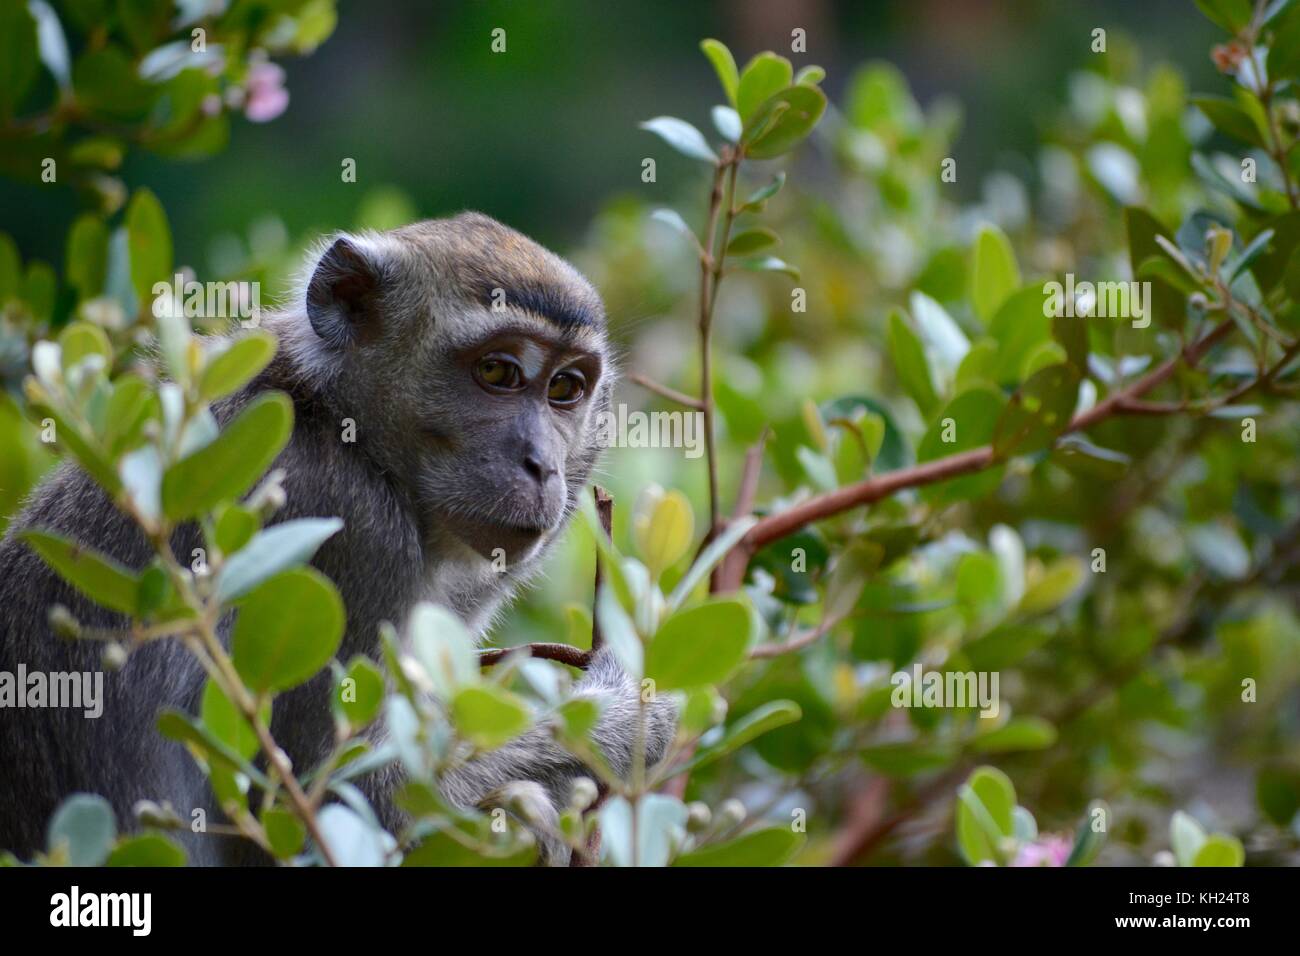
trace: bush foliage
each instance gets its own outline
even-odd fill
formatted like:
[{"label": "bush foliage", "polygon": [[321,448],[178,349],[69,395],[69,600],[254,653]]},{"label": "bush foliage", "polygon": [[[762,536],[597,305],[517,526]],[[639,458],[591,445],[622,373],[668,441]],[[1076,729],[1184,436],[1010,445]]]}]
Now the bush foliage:
[{"label": "bush foliage", "polygon": [[[572,256],[604,293],[611,316],[654,316],[621,328],[630,372],[623,399],[704,416],[705,453],[619,448],[609,453],[613,540],[590,504],[552,561],[558,570],[502,627],[501,643],[568,642],[580,661],[595,628],[631,674],[679,702],[680,732],[665,762],[615,779],[589,741],[595,705],[569,695],[576,670],[521,650],[482,668],[470,636],[450,613],[428,604],[384,633],[385,659],[334,660],[345,615],[334,585],[306,565],[338,520],[272,521],[282,494],[268,469],[293,428],[290,402],[268,394],[219,431],[209,404],[243,385],[273,357],[275,340],[258,330],[217,351],[175,310],[153,308],[153,286],[178,271],[165,210],[144,186],[128,194],[114,172],[128,148],[184,159],[221,149],[233,108],[253,115],[270,57],[312,51],[334,27],[330,2],[232,2],[221,15],[175,16],[171,4],[0,3],[0,114],[5,172],[39,180],[47,159],[86,199],[58,267],[28,259],[0,235],[0,515],[8,515],[58,456],[71,456],[146,530],[158,553],[148,568],[122,568],[84,542],[29,532],[27,543],[82,592],[135,620],[128,633],[101,635],[109,668],[146,640],[181,640],[204,659],[210,678],[199,713],[163,713],[158,731],[189,746],[239,831],[285,863],[526,864],[536,856],[528,828],[447,804],[437,782],[449,765],[545,721],[610,793],[580,785],[559,826],[575,852],[615,865],[733,865],[913,862],[1015,865],[1160,862],[1224,866],[1295,859],[1300,785],[1294,742],[1300,634],[1295,608],[1300,430],[1292,395],[1300,345],[1300,55],[1300,3],[1197,0],[1225,35],[1213,52],[1222,88],[1199,96],[1167,65],[1146,66],[1123,38],[1068,84],[1068,99],[1021,176],[989,173],[979,203],[958,204],[952,182],[982,173],[961,165],[956,101],[919,104],[893,65],[863,64],[828,106],[821,69],[762,52],[742,66],[718,40],[701,44],[720,84],[699,94],[707,125],[661,116],[643,122],[649,156],[685,155],[678,209],[652,209],[634,196],[611,199]],[[78,794],[51,821],[48,863],[183,863],[167,829],[190,825],[166,806],[142,805],[136,821],[116,821],[102,798]],[[267,729],[276,696],[331,668],[336,746],[323,767],[287,768]],[[301,244],[260,231],[213,278],[256,278],[281,289]],[[351,780],[394,761],[404,768],[408,829],[384,833]],[[925,707],[924,680],[971,673],[996,678],[996,706]],[[1072,294],[1084,282],[1148,282],[1145,308],[1103,315],[1107,292]],[[198,521],[208,547],[200,567],[167,547],[172,529]],[[230,609],[239,613],[229,648],[214,625]],[[537,819],[522,796],[509,814],[523,824]],[[368,207],[381,226],[401,199]],[[376,747],[364,731],[380,720],[389,739]],[[80,625],[51,609],[57,627],[75,636]]]}]

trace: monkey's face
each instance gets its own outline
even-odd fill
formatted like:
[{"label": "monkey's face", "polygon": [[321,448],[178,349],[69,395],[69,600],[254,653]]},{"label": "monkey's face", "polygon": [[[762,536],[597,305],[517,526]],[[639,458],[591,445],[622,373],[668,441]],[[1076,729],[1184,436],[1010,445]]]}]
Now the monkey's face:
[{"label": "monkey's face", "polygon": [[454,219],[418,224],[375,237],[338,239],[319,260],[306,293],[310,325],[337,364],[336,389],[355,402],[359,438],[389,476],[405,487],[433,545],[451,535],[491,561],[503,557],[510,566],[537,554],[559,531],[575,506],[598,456],[598,415],[608,407],[612,379],[601,302],[587,282],[566,263],[519,234],[481,216],[467,215]]},{"label": "monkey's face", "polygon": [[442,526],[487,558],[503,556],[512,562],[535,552],[556,534],[570,513],[594,463],[597,451],[592,433],[596,406],[606,391],[602,354],[565,336],[548,334],[534,323],[513,324],[507,320],[490,333],[447,350],[439,372],[431,378],[432,394],[420,436],[425,446],[417,486],[421,507],[439,519]]}]

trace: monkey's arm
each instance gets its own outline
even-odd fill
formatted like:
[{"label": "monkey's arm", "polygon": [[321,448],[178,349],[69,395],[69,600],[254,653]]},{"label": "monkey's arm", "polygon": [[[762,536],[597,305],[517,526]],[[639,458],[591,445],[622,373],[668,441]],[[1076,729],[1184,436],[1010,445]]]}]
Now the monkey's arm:
[{"label": "monkey's arm", "polygon": [[[500,748],[464,764],[443,777],[443,790],[448,799],[463,806],[475,805],[510,781],[532,781],[544,786],[556,807],[568,805],[570,783],[580,775],[594,775],[579,759],[555,741],[550,725],[542,723]],[[638,685],[622,670],[611,651],[605,650],[598,654],[575,689],[575,696],[597,698],[604,708],[592,735],[592,739],[616,775],[624,779],[630,774],[642,717]],[[661,759],[675,731],[675,710],[670,700],[658,698],[644,705],[644,739],[645,767],[650,767]]]}]

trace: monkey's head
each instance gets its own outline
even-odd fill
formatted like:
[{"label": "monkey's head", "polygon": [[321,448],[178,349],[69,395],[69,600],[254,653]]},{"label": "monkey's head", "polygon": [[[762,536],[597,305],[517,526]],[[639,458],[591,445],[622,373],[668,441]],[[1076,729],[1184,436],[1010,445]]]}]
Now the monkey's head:
[{"label": "monkey's head", "polygon": [[598,415],[609,406],[614,373],[606,337],[604,308],[592,286],[568,263],[517,232],[481,214],[466,213],[451,219],[420,222],[387,232],[336,236],[313,261],[305,287],[305,321],[280,331],[286,352],[313,379],[338,416],[356,421],[356,444],[408,493],[430,542],[439,545],[450,535],[489,559],[504,552],[511,564],[535,554],[556,535],[572,511],[598,457]]}]

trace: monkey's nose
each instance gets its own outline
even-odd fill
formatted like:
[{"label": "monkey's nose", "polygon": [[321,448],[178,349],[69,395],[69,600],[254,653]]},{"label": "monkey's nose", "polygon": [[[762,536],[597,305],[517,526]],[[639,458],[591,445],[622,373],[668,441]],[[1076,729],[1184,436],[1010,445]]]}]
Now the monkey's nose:
[{"label": "monkey's nose", "polygon": [[558,468],[537,451],[529,449],[525,454],[523,460],[524,471],[539,485],[544,486],[550,478],[558,473]]}]

